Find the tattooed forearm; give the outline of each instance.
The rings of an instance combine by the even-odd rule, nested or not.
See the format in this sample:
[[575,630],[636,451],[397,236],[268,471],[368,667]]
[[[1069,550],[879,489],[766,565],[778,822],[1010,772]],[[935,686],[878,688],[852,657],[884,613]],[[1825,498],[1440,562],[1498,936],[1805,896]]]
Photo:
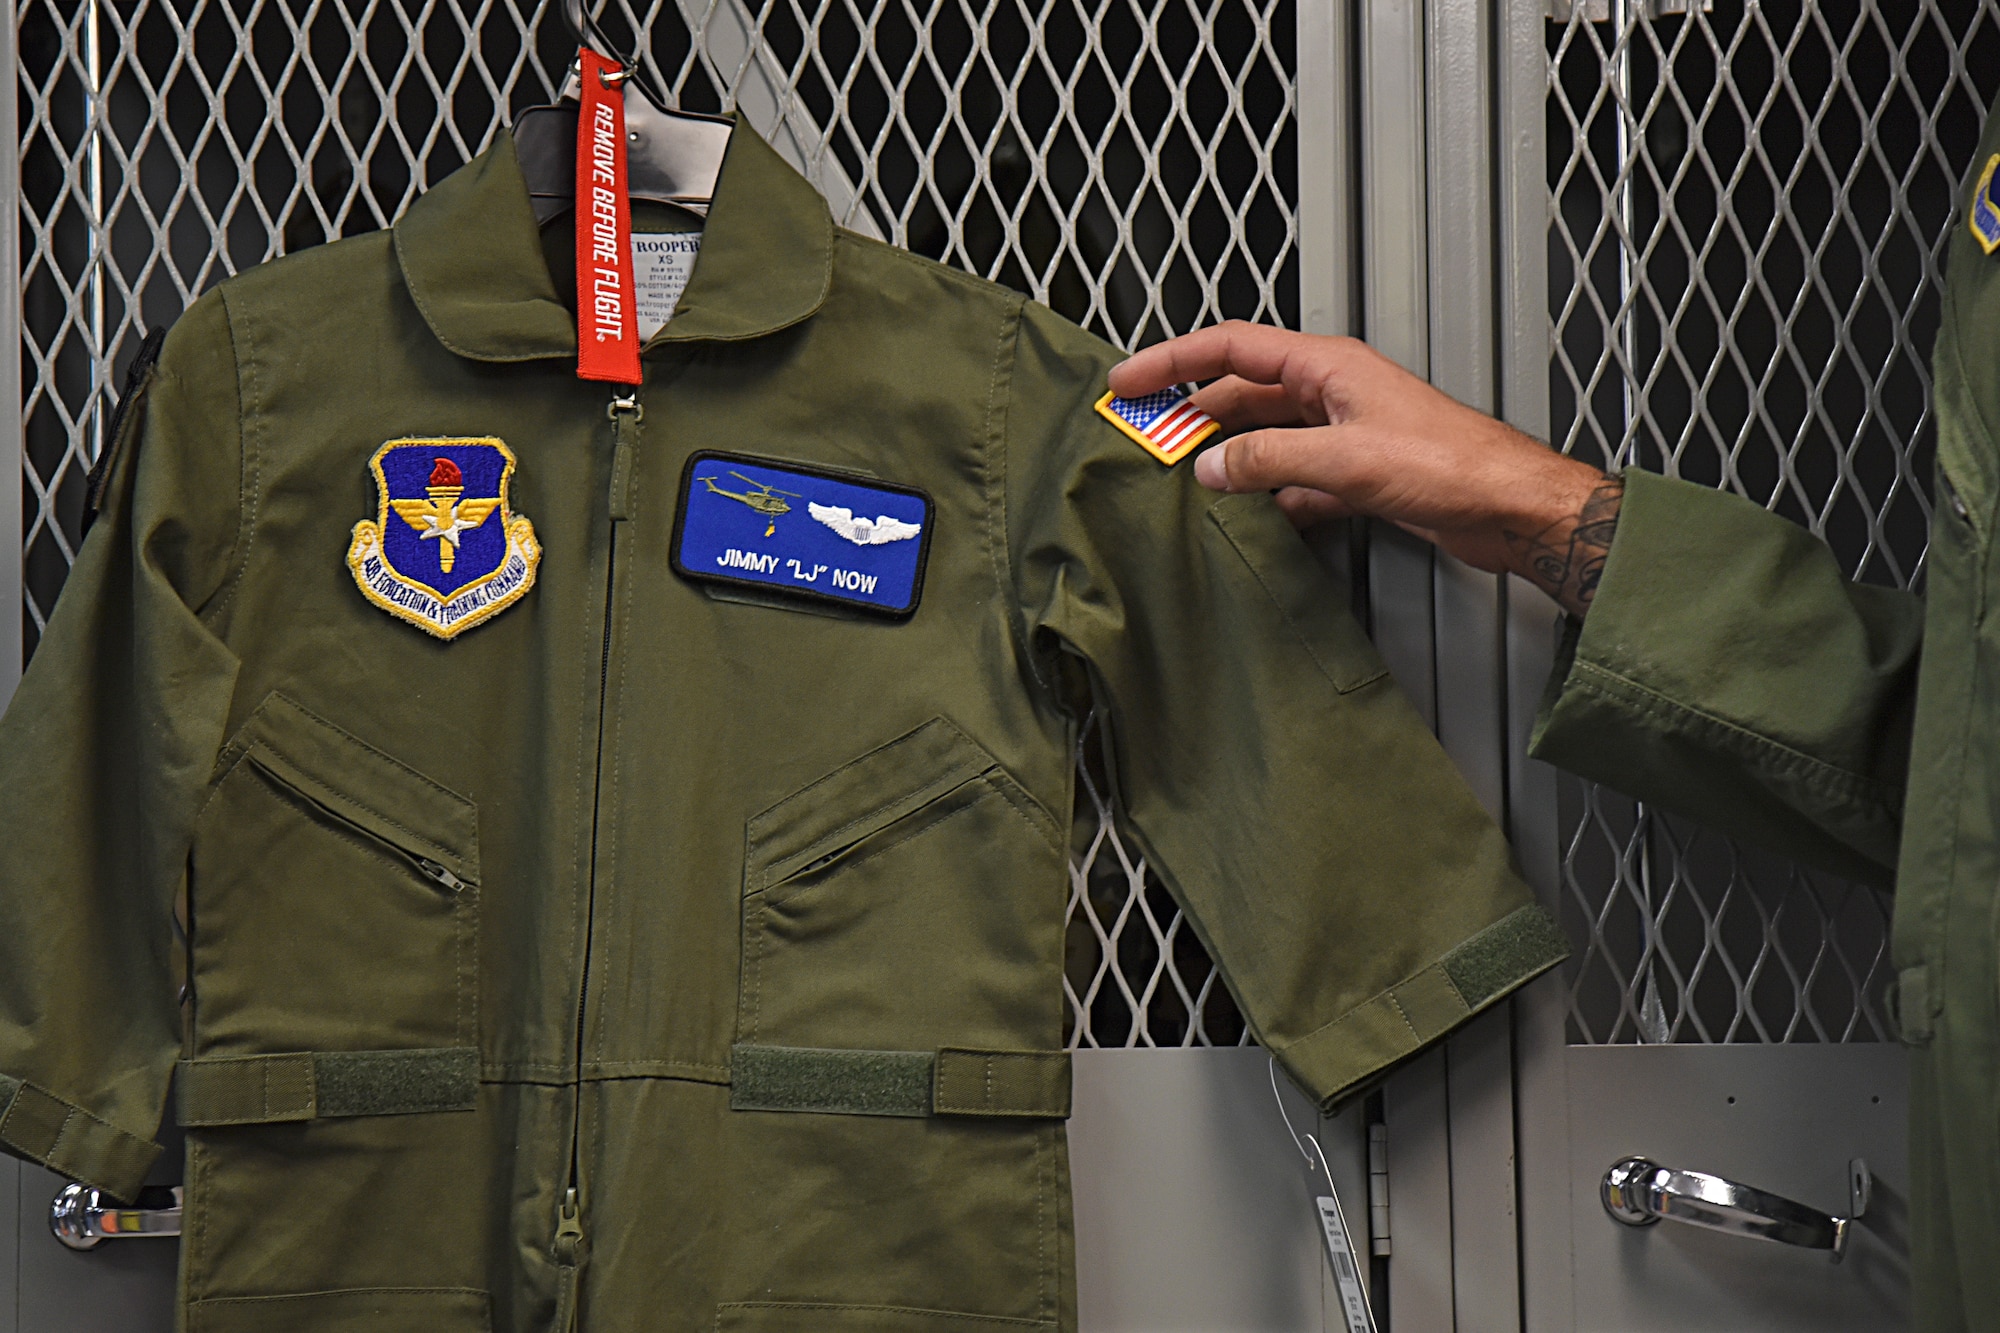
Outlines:
[[1624,486],[1622,477],[1606,477],[1592,492],[1579,511],[1531,535],[1508,530],[1504,534],[1515,572],[1535,583],[1573,615],[1583,617],[1591,605],[1612,542],[1622,502]]

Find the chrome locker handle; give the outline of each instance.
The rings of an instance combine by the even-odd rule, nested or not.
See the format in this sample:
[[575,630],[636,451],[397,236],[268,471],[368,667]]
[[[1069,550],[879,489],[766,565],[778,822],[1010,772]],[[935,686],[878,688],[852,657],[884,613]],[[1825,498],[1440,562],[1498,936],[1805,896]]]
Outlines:
[[1866,1164],[1858,1159],[1850,1163],[1850,1217],[1836,1217],[1780,1196],[1713,1175],[1664,1167],[1643,1157],[1629,1157],[1611,1165],[1601,1184],[1600,1195],[1605,1211],[1618,1222],[1635,1227],[1649,1226],[1665,1218],[1727,1233],[1755,1237],[1798,1247],[1830,1251],[1836,1260],[1843,1256],[1852,1224],[1865,1210],[1870,1183]]
[[[182,1188],[171,1188],[171,1207],[127,1208],[111,1203],[98,1190],[71,1182],[56,1195],[50,1207],[50,1227],[57,1240],[72,1250],[89,1251],[105,1240],[139,1237],[173,1237],[181,1235]],[[165,1193],[149,1189],[144,1194]]]

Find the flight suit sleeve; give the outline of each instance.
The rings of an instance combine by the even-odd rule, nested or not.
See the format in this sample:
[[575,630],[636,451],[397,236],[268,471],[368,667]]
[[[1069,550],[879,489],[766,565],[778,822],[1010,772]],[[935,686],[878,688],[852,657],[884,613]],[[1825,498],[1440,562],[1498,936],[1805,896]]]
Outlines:
[[1614,540],[1590,614],[1568,624],[1529,752],[1542,759],[1731,834],[1858,881],[1887,886],[1895,868],[1908,767],[1924,609],[1918,596],[1848,581],[1828,548],[1802,528],[1739,497],[1632,470]]
[[1019,323],[1005,425],[1008,547],[1032,669],[1047,679],[1060,653],[1082,660],[1108,727],[1108,761],[1126,832],[1186,913],[1257,1037],[1304,1087],[1328,1106],[1563,958],[1559,932],[1511,871],[1508,847],[1344,607],[1339,591],[1266,495],[1217,496],[1198,485],[1189,466],[1167,469],[1093,410],[1116,352],[1030,304]]
[[153,1142],[180,1042],[173,912],[185,871],[193,822],[221,742],[238,663],[203,618],[221,595],[239,531],[241,459],[236,375],[222,299],[211,294],[177,322],[137,404],[124,414],[98,513],[30,664],[0,723],[0,793],[7,836],[0,840],[0,1149],[130,1200],[159,1150]]

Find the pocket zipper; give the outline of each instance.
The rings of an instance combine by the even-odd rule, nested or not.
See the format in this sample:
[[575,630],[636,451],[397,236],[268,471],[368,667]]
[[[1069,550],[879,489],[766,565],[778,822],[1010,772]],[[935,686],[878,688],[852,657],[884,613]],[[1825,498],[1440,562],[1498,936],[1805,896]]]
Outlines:
[[1944,492],[1948,505],[1961,521],[1970,524],[1971,518],[1968,507],[1960,496],[1956,487],[1948,476],[1940,469],[1939,474],[1940,488]]
[[453,895],[471,887],[471,882],[463,879],[442,863],[402,845],[398,841],[334,808],[308,791],[298,779],[283,770],[288,766],[252,747],[245,756],[257,769],[284,789],[342,828],[369,840],[408,865],[421,877]]
[[420,873],[450,891],[456,893],[468,887],[466,883],[442,864],[423,857],[413,856],[409,858]]

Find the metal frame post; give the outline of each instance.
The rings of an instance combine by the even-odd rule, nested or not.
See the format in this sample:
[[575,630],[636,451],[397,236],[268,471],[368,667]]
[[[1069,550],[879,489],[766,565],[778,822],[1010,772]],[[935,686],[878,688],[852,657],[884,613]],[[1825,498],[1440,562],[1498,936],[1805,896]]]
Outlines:
[[[0,250],[8,259],[0,268],[0,317],[17,330],[13,353],[0,360],[0,400],[8,404],[11,423],[5,434],[11,464],[0,468],[0,512],[18,518],[22,511],[23,471],[27,464],[22,413],[20,328],[22,324],[20,244],[20,142],[17,97],[10,95],[0,99],[0,141],[9,145],[11,168],[6,175],[4,206],[0,206]],[[23,666],[24,553],[18,526],[16,540],[0,543],[0,590],[6,590],[9,611],[0,617],[0,708],[11,697]],[[9,71],[17,71],[17,5],[7,0],[5,29],[0,29],[0,57]]]
[[[1495,90],[1496,18],[1491,7],[1476,0],[1427,0],[1426,79],[1430,380],[1466,404],[1490,412],[1498,410],[1498,342]],[[1450,1156],[1453,1316],[1457,1333],[1520,1333],[1520,1318],[1510,1014],[1505,1006],[1474,1021],[1447,1041],[1445,1057]],[[1437,715],[1440,739],[1491,814],[1504,819],[1509,762],[1504,641],[1506,602],[1500,580],[1441,554],[1434,559]]]
[[1295,98],[1298,163],[1298,239],[1301,329],[1317,334],[1348,334],[1355,329],[1355,161],[1350,0],[1297,0],[1298,47]]
[[19,1271],[20,1231],[20,1164],[12,1159],[0,1161],[0,1333],[18,1333],[20,1292]]
[[[1429,153],[1425,0],[1362,0],[1359,26],[1362,333],[1378,349],[1420,377],[1430,374]],[[1388,1080],[1384,1088],[1392,1243],[1389,1266],[1390,1318],[1398,1330],[1433,1333],[1454,1329],[1451,1156],[1445,1051],[1435,1050],[1418,1057]],[[1370,532],[1368,570],[1373,638],[1397,680],[1430,725],[1438,725],[1434,560],[1429,546],[1382,525]]]
[[[1505,99],[1515,94],[1516,15],[1469,0],[1365,0],[1361,28],[1364,312],[1366,335],[1375,346],[1456,398],[1483,411],[1512,410],[1522,347],[1547,343],[1539,312],[1529,345],[1516,327],[1521,315],[1501,268],[1516,236],[1522,186],[1540,186],[1539,163],[1523,175]],[[1391,1313],[1400,1332],[1518,1333],[1522,1326],[1512,1011],[1510,1005],[1480,1019],[1393,1078],[1385,1088],[1392,1199]],[[1370,545],[1370,573],[1375,640],[1488,811],[1506,821],[1522,791],[1517,776],[1516,675],[1534,668],[1514,651],[1514,601],[1501,582],[1395,534],[1377,531]]]
[[[1548,70],[1546,12],[1542,0],[1502,0],[1496,7],[1496,106],[1499,152],[1499,405],[1504,420],[1543,440],[1550,434],[1547,244],[1550,205],[1546,187]],[[1527,988],[1514,1001],[1514,1067],[1522,1321],[1538,1333],[1572,1333],[1576,1326],[1571,1264],[1568,1077],[1564,988],[1560,972]],[[1505,628],[1508,693],[1508,829],[1522,873],[1548,911],[1558,911],[1561,855],[1555,771],[1524,756],[1544,683],[1553,663],[1558,613],[1546,596],[1510,580]]]

